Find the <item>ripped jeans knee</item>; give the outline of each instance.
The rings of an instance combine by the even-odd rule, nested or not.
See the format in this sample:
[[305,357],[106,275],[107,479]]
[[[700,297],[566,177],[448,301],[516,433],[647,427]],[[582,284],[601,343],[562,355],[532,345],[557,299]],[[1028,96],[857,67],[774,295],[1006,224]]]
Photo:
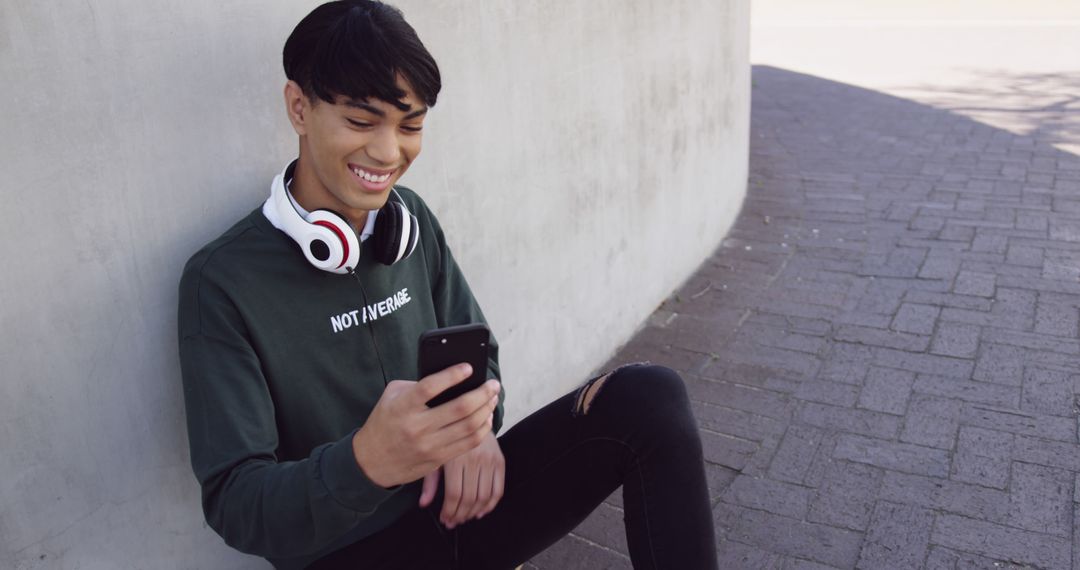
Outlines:
[[588,414],[593,402],[604,386],[609,380],[626,370],[631,368],[652,366],[650,362],[638,362],[623,365],[593,378],[585,382],[577,391],[574,400],[574,405],[571,412],[573,417],[580,417]]

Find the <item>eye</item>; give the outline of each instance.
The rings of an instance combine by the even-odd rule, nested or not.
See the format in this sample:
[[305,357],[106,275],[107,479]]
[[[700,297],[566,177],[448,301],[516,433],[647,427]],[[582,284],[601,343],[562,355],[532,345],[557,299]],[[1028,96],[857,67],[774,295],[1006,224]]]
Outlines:
[[422,125],[412,126],[403,125],[401,128],[403,130],[410,133],[418,133],[422,131]]
[[373,126],[371,123],[364,121],[360,121],[352,119],[346,118],[347,122],[351,125],[357,128],[369,128]]

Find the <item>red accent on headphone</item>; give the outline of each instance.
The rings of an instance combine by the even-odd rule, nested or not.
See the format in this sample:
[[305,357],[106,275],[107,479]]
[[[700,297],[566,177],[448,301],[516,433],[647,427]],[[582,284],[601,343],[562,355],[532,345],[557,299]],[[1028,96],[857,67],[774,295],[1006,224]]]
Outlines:
[[320,220],[313,223],[331,229],[339,238],[343,247],[343,253],[342,260],[338,267],[341,268],[349,257],[349,246],[345,236],[342,232],[340,228],[330,222],[324,220]]

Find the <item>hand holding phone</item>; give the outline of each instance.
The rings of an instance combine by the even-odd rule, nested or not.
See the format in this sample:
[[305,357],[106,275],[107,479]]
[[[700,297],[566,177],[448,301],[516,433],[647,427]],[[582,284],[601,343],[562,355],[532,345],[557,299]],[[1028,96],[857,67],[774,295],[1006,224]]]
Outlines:
[[472,374],[465,380],[451,387],[426,403],[430,408],[451,400],[484,384],[487,379],[487,361],[489,352],[490,332],[487,326],[482,323],[446,327],[427,331],[419,337],[419,371],[422,378],[461,363],[468,363],[472,368]]

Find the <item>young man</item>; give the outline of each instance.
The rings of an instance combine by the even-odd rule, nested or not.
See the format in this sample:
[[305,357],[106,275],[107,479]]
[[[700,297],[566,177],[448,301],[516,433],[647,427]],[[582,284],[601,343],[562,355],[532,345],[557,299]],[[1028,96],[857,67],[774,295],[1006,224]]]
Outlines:
[[631,559],[637,568],[715,568],[717,562],[700,443],[681,378],[667,368],[631,365],[595,379],[523,420],[501,438],[502,401],[496,343],[489,343],[488,369],[495,379],[444,404],[428,409],[426,402],[471,374],[464,364],[419,379],[416,365],[419,333],[439,327],[485,321],[448,247],[439,223],[416,193],[394,184],[420,153],[424,117],[437,98],[441,78],[435,62],[397,9],[370,0],[347,0],[321,5],[299,23],[284,48],[286,113],[299,137],[299,155],[273,182],[268,200],[191,258],[180,282],[180,349],[191,454],[208,523],[234,548],[268,558],[277,568],[514,568],[568,533],[617,487],[623,485]]

